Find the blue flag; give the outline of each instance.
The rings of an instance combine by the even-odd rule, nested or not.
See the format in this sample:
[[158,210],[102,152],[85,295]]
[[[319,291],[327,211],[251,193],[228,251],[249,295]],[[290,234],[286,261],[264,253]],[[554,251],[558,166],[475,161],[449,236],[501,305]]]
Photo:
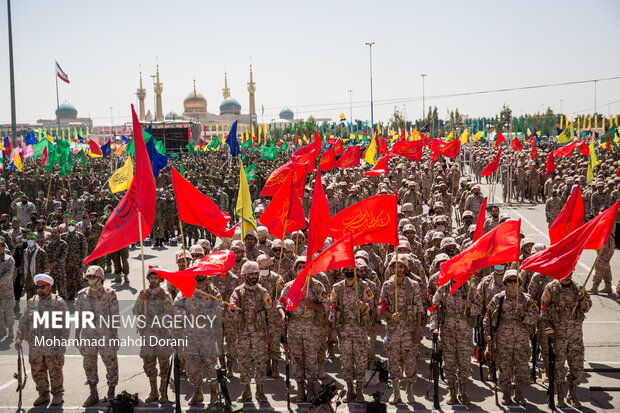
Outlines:
[[29,131],[27,135],[25,136],[24,140],[26,145],[33,145],[38,143],[36,137],[34,133],[34,131]]
[[105,144],[100,147],[101,150],[104,158],[111,154],[111,140]]
[[83,137],[78,134],[78,139],[80,143],[86,143],[86,142]]
[[129,142],[128,138],[124,135],[122,136],[122,140],[125,144],[129,144]]
[[241,152],[239,144],[237,140],[237,121],[235,121],[231,126],[230,130],[226,139],[226,143],[227,143],[230,149],[230,152],[233,157],[239,155]]
[[146,131],[148,133],[151,135],[152,135],[152,121],[147,128]]
[[159,176],[160,170],[166,166],[168,161],[168,157],[160,154],[157,150],[155,146],[155,139],[149,139],[146,143],[146,148],[149,155],[150,160],[154,176]]

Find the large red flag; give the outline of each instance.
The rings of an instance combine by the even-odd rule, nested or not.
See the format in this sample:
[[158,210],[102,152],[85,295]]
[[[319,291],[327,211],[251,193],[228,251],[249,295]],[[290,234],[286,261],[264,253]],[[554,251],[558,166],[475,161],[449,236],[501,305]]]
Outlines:
[[435,155],[439,154],[452,159],[456,158],[460,153],[460,140],[457,138],[450,141],[452,142],[446,143],[438,139],[432,139],[432,146],[431,150]]
[[355,261],[353,249],[353,242],[351,232],[343,236],[322,252],[312,261],[308,256],[308,262],[302,271],[298,274],[290,288],[288,293],[284,300],[288,311],[292,311],[297,308],[305,292],[309,276],[320,272],[349,267],[355,267]]
[[88,141],[89,148],[90,146],[90,152],[94,155],[104,156],[103,155],[103,154],[100,147],[94,140],[90,139]]
[[515,262],[519,260],[520,245],[520,220],[509,220],[499,225],[476,241],[471,244],[468,248],[456,256],[441,264],[441,271],[437,283],[439,287],[447,283],[452,279],[456,280],[451,290],[451,294],[467,281],[473,273],[489,266],[511,262]]
[[600,249],[607,241],[614,224],[620,201],[617,201],[614,205],[587,223],[571,233],[555,244],[544,250],[532,255],[523,261],[521,265],[521,269],[541,273],[559,280],[564,279],[572,273],[584,249]]
[[580,185],[578,185],[573,191],[562,209],[549,229],[549,236],[551,245],[555,244],[567,235],[583,225],[584,217],[584,205],[582,197]]
[[389,174],[389,159],[397,155],[390,153],[380,159],[377,163],[373,168],[373,169],[367,172],[363,173],[363,175],[370,176],[377,176],[383,174]]
[[235,260],[235,254],[230,250],[224,250],[210,253],[204,257],[194,266],[188,269],[177,271],[170,271],[157,267],[150,266],[149,268],[176,287],[178,288],[185,297],[191,297],[194,293],[196,286],[195,276],[212,276],[219,275],[224,278],[226,273],[234,266]]
[[496,135],[496,139],[494,143],[494,147],[497,148],[499,147],[501,143],[505,142],[506,140],[501,131],[496,131],[497,137]]
[[[420,139],[422,143],[423,146],[430,147],[431,145],[431,140],[428,135],[424,134],[425,133],[420,133]],[[438,138],[439,139],[441,140],[441,132]]]
[[331,218],[328,225],[333,239],[339,239],[345,234],[352,232],[354,244],[356,246],[368,243],[380,243],[394,245],[398,245],[399,241],[398,230],[397,199],[396,195],[377,195],[354,204],[346,208],[335,215]]
[[380,155],[384,155],[388,153],[388,149],[387,142],[384,138],[381,138],[380,141],[379,145],[377,149],[377,153]]
[[312,196],[312,202],[309,213],[309,221],[307,251],[308,258],[311,259],[315,252],[323,248],[323,244],[325,240],[329,235],[329,230],[328,223],[330,219],[329,205],[327,200],[321,180],[321,174],[320,170],[315,178],[314,188]]
[[130,187],[125,194],[106,222],[96,246],[92,253],[84,259],[84,265],[97,258],[119,250],[126,246],[137,242],[145,238],[150,234],[154,222],[156,198],[156,187],[149,156],[143,138],[141,127],[133,105],[131,105],[132,112],[135,153],[135,170],[133,179]]
[[337,156],[341,155],[344,151],[344,149],[342,143],[340,139],[337,139],[333,146],[333,147],[335,151],[335,155]]
[[546,175],[550,175],[551,173],[555,172],[556,168],[555,169],[555,164],[554,155],[552,151],[548,156],[546,163]]
[[337,168],[344,169],[350,168],[356,166],[360,164],[360,159],[361,150],[359,145],[350,145],[346,152],[341,155],[335,164]]
[[293,153],[291,157],[290,162],[302,164],[307,164],[307,172],[310,173],[314,171],[315,164],[317,159],[320,152],[320,147],[317,149],[316,141],[310,144],[300,148]]
[[537,146],[535,142],[533,142],[531,148],[530,159],[537,159],[538,155]]
[[306,222],[302,204],[295,190],[291,173],[290,172],[284,183],[269,203],[258,221],[266,226],[271,234],[278,239],[282,239],[286,234],[306,228]]
[[226,229],[231,219],[228,213],[222,212],[212,200],[203,194],[188,181],[173,167],[172,170],[172,183],[179,216],[180,220],[189,224],[203,227],[210,231],[217,237],[233,237],[237,225],[230,229]]
[[297,190],[298,196],[302,197],[304,190],[307,174],[307,164],[303,163],[296,163],[290,161],[273,171],[268,178],[260,195],[263,196],[274,196],[285,181],[290,173],[292,173],[295,186]]
[[519,139],[515,136],[512,140],[512,147],[513,151],[519,151],[523,149],[522,145]]
[[557,149],[552,152],[555,156],[562,157],[572,157],[573,153],[577,148],[583,156],[590,154],[589,153],[589,149],[583,149],[588,147],[586,141],[582,139],[582,140],[575,141],[562,147]]
[[477,218],[476,227],[475,232],[473,238],[473,243],[477,240],[482,237],[483,233],[485,219],[486,217],[486,213],[487,197],[485,197],[481,205]]
[[321,157],[321,159],[319,165],[319,170],[322,171],[327,171],[334,168],[335,166],[335,151],[333,147],[324,152]]
[[399,141],[394,144],[391,152],[397,155],[403,156],[415,161],[421,161],[423,144],[422,140],[415,141]]
[[481,175],[484,176],[489,176],[491,175],[498,170],[501,153],[502,149],[500,148],[499,148],[495,156],[483,170],[482,169]]

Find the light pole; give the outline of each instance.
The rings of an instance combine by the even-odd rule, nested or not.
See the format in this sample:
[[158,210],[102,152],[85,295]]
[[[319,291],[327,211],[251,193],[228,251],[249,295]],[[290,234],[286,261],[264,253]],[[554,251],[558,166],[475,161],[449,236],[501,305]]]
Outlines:
[[370,81],[371,103],[371,123],[372,133],[374,133],[374,123],[373,102],[373,91],[372,70],[372,46],[376,43],[374,42],[366,42],[365,44],[369,46],[370,64]]
[[594,80],[594,115],[596,115],[597,97],[597,80]]
[[423,86],[423,123],[425,120],[425,88],[424,81],[427,74],[421,74]]
[[113,125],[113,107],[110,107],[111,124],[111,128]]
[[563,114],[563,99],[560,99],[561,106],[560,113]]
[[350,95],[350,120],[351,124],[353,122],[352,111],[352,89],[349,89],[348,91]]
[[10,0],[7,0],[8,33],[9,53],[10,79],[10,91],[11,113],[11,141],[13,146],[16,146],[16,121],[15,98],[14,69],[13,56],[12,33],[11,9],[10,4]]

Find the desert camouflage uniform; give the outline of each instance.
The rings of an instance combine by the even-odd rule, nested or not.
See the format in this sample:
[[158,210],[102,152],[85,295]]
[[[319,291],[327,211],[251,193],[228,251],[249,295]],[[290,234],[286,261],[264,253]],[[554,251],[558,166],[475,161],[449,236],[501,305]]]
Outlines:
[[68,251],[66,256],[65,265],[67,300],[73,300],[78,291],[83,287],[82,267],[82,263],[87,253],[87,245],[85,236],[81,233],[76,231],[68,232],[61,236],[61,240],[67,243]]

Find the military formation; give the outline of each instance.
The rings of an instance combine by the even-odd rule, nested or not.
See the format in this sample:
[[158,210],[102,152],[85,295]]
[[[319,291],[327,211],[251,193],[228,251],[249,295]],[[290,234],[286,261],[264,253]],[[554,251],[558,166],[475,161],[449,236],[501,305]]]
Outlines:
[[[422,339],[436,333],[449,393],[444,403],[471,405],[468,387],[472,380],[472,356],[489,367],[484,379],[495,379],[504,405],[527,405],[523,389],[532,382],[529,365],[533,342],[537,349],[539,378],[547,382],[552,378],[558,406],[581,407],[577,394],[584,366],[583,322],[592,305],[589,294],[612,294],[611,258],[618,245],[618,224],[599,256],[591,286],[582,286],[570,277],[560,281],[543,274],[519,270],[519,261],[485,268],[452,293],[453,282],[437,287],[440,265],[471,245],[479,214],[484,214],[484,233],[511,218],[499,206],[490,202],[482,212],[481,170],[495,154],[495,148],[475,143],[455,161],[441,157],[437,162],[394,159],[390,174],[367,178],[361,166],[322,174],[331,215],[372,195],[398,193],[399,245],[366,244],[355,248],[355,267],[314,274],[309,279],[299,307],[287,312],[286,297],[295,279],[312,257],[307,257],[307,232],[299,231],[275,240],[263,226],[229,238],[216,239],[206,229],[183,224],[183,240],[167,168],[157,177],[158,192],[155,223],[150,239],[154,248],[174,250],[177,270],[190,268],[212,251],[232,250],[236,256],[234,266],[220,277],[196,277],[196,293],[188,298],[152,271],[147,272],[147,289],[137,293],[132,313],[151,317],[168,313],[197,317],[217,306],[221,311],[222,341],[219,354],[212,352],[199,328],[176,331],[164,328],[139,332],[164,338],[180,334],[187,337],[190,345],[180,354],[185,375],[193,390],[189,405],[206,404],[202,386],[209,383],[210,401],[217,399],[216,364],[226,368],[228,376],[238,375],[243,390],[236,400],[266,402],[265,378],[281,379],[283,370],[281,341],[287,341],[296,403],[311,401],[325,377],[325,359],[341,359],[340,377],[347,384],[345,402],[365,402],[365,374],[384,353],[392,389],[390,404],[415,403],[417,364],[423,349]],[[82,267],[82,260],[93,251],[104,226],[120,197],[104,189],[108,173],[102,160],[93,160],[89,170],[47,181],[35,170],[0,177],[0,333],[15,339],[16,349],[29,342],[28,357],[39,396],[34,405],[63,403],[63,348],[43,349],[33,345],[33,335],[67,336],[68,329],[32,332],[32,311],[66,307],[74,299],[75,309],[87,309],[99,314],[118,314],[117,289],[129,274],[127,247]],[[585,182],[586,161],[576,156],[559,160],[556,172],[546,176],[543,160],[554,145],[539,145],[539,158],[532,161],[526,153],[508,154],[498,173],[487,179],[492,188],[502,186],[505,203],[544,202],[547,222],[551,225],[575,187],[581,184],[587,221],[611,206],[620,196],[620,178],[615,177],[620,162],[615,152],[603,153],[597,177],[590,183]],[[201,154],[185,159],[186,178],[233,217],[238,174],[226,167],[226,157]],[[83,406],[99,403],[97,360],[99,354],[106,368],[107,398],[114,398],[119,375],[118,348],[80,348],[89,393]],[[141,347],[140,355],[151,390],[144,402],[168,404],[172,347]],[[269,201],[259,193],[274,164],[256,158],[256,180],[250,182],[255,217],[259,219]],[[521,260],[547,247],[521,235]],[[76,331],[77,337],[117,336],[115,329],[84,329]],[[29,302],[14,331],[14,303],[25,298]],[[312,199],[310,182],[302,202],[307,216]],[[548,340],[554,345],[555,370],[550,372]],[[480,333],[485,344],[478,353],[473,336]],[[286,162],[290,154],[279,154],[275,166]],[[329,237],[322,248],[333,243]]]

